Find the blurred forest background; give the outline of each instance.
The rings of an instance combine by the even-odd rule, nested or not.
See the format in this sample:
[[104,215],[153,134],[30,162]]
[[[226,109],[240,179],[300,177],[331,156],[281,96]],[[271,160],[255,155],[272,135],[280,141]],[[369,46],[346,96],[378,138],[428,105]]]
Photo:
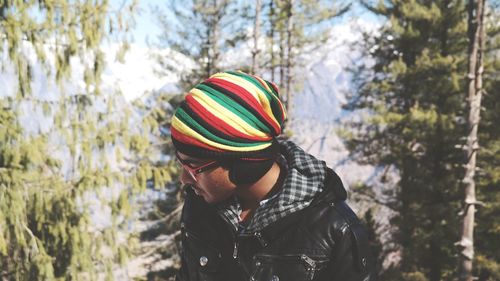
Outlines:
[[[179,216],[183,199],[169,136],[169,120],[183,93],[196,83],[221,70],[238,69],[259,75],[278,84],[289,114],[286,136],[333,167],[349,188],[350,202],[369,228],[379,280],[437,281],[442,280],[500,280],[500,35],[500,0],[417,0],[353,1],[263,0],[247,1],[225,0],[159,1],[148,6],[137,1],[75,0],[27,1],[0,0],[0,280],[172,280],[178,266]],[[145,45],[136,43],[134,27],[144,16],[153,18],[159,33]]]

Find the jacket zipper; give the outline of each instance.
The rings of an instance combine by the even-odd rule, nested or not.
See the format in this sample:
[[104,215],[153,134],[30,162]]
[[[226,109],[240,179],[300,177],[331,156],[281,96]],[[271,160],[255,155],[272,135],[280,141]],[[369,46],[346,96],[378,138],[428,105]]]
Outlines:
[[257,239],[261,245],[262,247],[266,247],[268,245],[267,241],[263,238],[261,233],[259,232],[255,232],[254,235]]
[[308,266],[310,268],[314,269],[316,266],[316,262],[311,258],[304,254],[303,253],[300,257],[302,261],[304,261]]
[[220,214],[219,215],[223,220],[228,227],[231,234],[234,242],[233,253],[233,259],[235,259],[235,261],[238,257],[238,243],[237,234],[233,228],[233,226],[231,222],[224,216]]
[[236,240],[235,239],[233,253],[233,258],[236,259],[238,258],[238,244]]
[[302,254],[300,257],[301,260],[305,262],[308,266],[307,265],[308,276],[309,280],[312,280],[314,278],[316,266],[316,262],[305,254]]
[[261,244],[265,242],[260,235],[261,234],[257,232],[253,234],[239,234],[241,235],[234,234],[234,243],[233,254],[233,258],[236,259],[238,258],[239,248],[238,238],[241,237],[257,237],[257,238]]

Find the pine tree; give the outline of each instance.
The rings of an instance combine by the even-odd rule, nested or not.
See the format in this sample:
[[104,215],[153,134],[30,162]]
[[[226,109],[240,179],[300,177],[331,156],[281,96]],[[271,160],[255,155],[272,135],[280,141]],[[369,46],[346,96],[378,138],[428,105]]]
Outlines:
[[[500,96],[499,98],[500,81],[498,79],[485,83],[486,90],[484,97],[484,109],[481,113],[480,130],[478,137],[481,142],[481,148],[478,152],[478,168],[476,173],[477,195],[477,200],[485,205],[478,205],[478,210],[476,214],[476,223],[474,231],[474,250],[475,254],[473,263],[474,267],[473,276],[477,276],[481,280],[489,281],[500,280],[500,254],[498,250],[500,247],[500,242],[498,238],[500,233],[500,133],[498,126],[498,121],[500,118]],[[492,73],[500,68],[498,60],[485,67],[485,74]],[[496,54],[490,54],[496,57]]]
[[[328,38],[329,29],[325,27],[335,18],[345,13],[350,8],[350,4],[340,1],[334,5],[330,1],[288,0],[271,0],[263,7],[268,7],[265,20],[269,23],[267,26],[268,45],[268,54],[266,54],[267,61],[264,65],[270,70],[272,80],[278,84],[290,119],[292,119],[292,109],[291,109],[293,94],[298,89],[301,82],[296,69],[304,65],[300,59],[300,55],[305,52],[312,52],[318,47],[325,43]],[[278,78],[274,75],[279,73]]]
[[186,2],[169,1],[168,11],[174,16],[169,17],[158,9],[157,16],[164,34],[160,36],[157,47],[164,48],[169,48],[185,56],[187,61],[193,61],[192,66],[181,69],[171,66],[173,56],[156,55],[166,69],[177,70],[181,78],[180,87],[187,90],[201,81],[222,70],[222,60],[225,52],[239,44],[247,36],[242,27],[248,22],[248,7],[232,0],[193,0]]
[[[128,159],[135,167],[140,167],[151,174],[147,178],[147,184],[161,190],[166,196],[162,199],[157,200],[146,205],[152,208],[147,212],[141,212],[140,220],[147,220],[149,227],[138,234],[140,242],[136,250],[139,260],[152,260],[151,264],[146,265],[151,269],[147,272],[147,279],[171,280],[180,266],[180,261],[177,250],[177,244],[180,240],[180,212],[182,208],[183,194],[178,178],[179,166],[176,162],[173,145],[171,141],[169,128],[173,110],[180,105],[182,95],[172,94],[161,90],[150,94],[146,100],[138,99],[133,102],[134,107],[142,117],[142,125],[144,129],[141,134],[145,142],[149,142],[145,153],[136,154],[134,159]],[[167,263],[163,262],[168,259]]]
[[500,62],[498,58],[498,51],[500,44],[500,27],[496,24],[500,15],[500,7],[498,1],[487,1],[491,5],[485,5],[485,18],[486,34],[486,44],[484,52],[483,97],[481,116],[479,126],[478,139],[481,145],[477,155],[476,184],[478,207],[476,214],[476,222],[474,232],[474,246],[473,275],[481,280],[491,281],[500,279],[500,252],[496,249],[500,248],[500,242],[498,238],[500,234],[500,192],[500,132],[497,122],[500,118],[500,83],[499,76]]
[[401,275],[394,280],[447,280],[457,276],[455,269],[458,262],[454,244],[459,239],[457,231],[460,222],[457,216],[462,196],[460,181],[463,175],[461,141],[466,133],[464,122],[466,114],[464,98],[465,76],[467,65],[467,18],[464,1],[386,1],[373,5],[365,3],[366,7],[375,13],[386,18],[388,22],[375,34],[365,34],[364,55],[373,59],[373,66],[361,65],[354,73],[358,92],[351,96],[347,109],[364,109],[370,112],[362,122],[353,121],[349,125],[354,126],[348,144],[352,154],[358,161],[375,165],[396,167],[401,178],[395,187],[394,208],[398,214],[391,221],[395,227],[394,240],[400,245],[402,256],[400,267]]
[[[0,105],[0,278],[10,280],[96,280],[102,274],[111,280],[114,264],[124,262],[128,254],[128,246],[117,231],[128,223],[131,213],[131,195],[145,189],[148,179],[154,179],[156,185],[160,186],[169,180],[168,170],[153,167],[149,164],[134,166],[126,158],[140,159],[150,147],[149,140],[142,131],[130,130],[131,110],[123,107],[123,101],[117,93],[103,92],[100,86],[100,77],[105,65],[105,56],[101,50],[103,39],[116,36],[125,39],[122,51],[128,47],[126,34],[136,3],[127,4],[119,10],[111,11],[107,1],[2,1],[0,5],[0,41],[2,45],[0,52],[6,58],[1,61],[3,69],[12,69],[17,76],[17,85],[7,85],[18,90],[16,95],[2,95]],[[31,87],[36,70],[41,65],[45,70],[48,83],[58,83],[57,97],[47,97],[33,92]],[[76,77],[70,73],[74,58],[84,66],[83,77],[86,85],[76,92],[68,86],[68,79]],[[92,220],[92,212],[101,212],[110,209],[110,222],[98,228]],[[144,129],[155,130],[156,122],[146,122]]]
[[467,107],[469,111],[467,122],[468,133],[465,148],[465,175],[463,181],[465,185],[465,192],[463,224],[461,234],[461,238],[459,244],[461,248],[460,259],[458,270],[459,276],[459,280],[468,281],[472,281],[474,250],[474,222],[476,206],[477,202],[476,197],[476,186],[475,177],[477,153],[480,147],[478,139],[478,129],[483,91],[483,83],[482,76],[484,69],[485,40],[484,13],[486,0],[472,1],[468,2],[468,24],[469,46],[468,50],[467,97]]
[[[398,215],[393,221],[398,228],[396,239],[402,247],[403,259],[401,269],[405,278],[412,278],[423,274],[431,280],[439,280],[445,276],[443,272],[452,261],[450,246],[441,242],[454,235],[453,207],[453,190],[457,185],[452,175],[459,172],[452,169],[458,154],[452,149],[457,135],[455,122],[456,112],[461,108],[457,100],[459,96],[459,75],[457,71],[463,59],[451,50],[465,44],[459,35],[463,26],[456,14],[463,7],[459,4],[447,9],[443,1],[432,4],[392,1],[388,4],[369,8],[391,21],[381,29],[379,36],[370,36],[366,49],[371,51],[371,55],[375,60],[372,73],[358,76],[359,98],[351,99],[350,108],[368,108],[374,112],[365,125],[361,123],[355,125],[363,128],[349,141],[350,147],[360,161],[378,165],[394,165],[399,171],[401,178],[398,184]],[[460,38],[452,43],[447,38]],[[444,25],[456,27],[451,29]]]

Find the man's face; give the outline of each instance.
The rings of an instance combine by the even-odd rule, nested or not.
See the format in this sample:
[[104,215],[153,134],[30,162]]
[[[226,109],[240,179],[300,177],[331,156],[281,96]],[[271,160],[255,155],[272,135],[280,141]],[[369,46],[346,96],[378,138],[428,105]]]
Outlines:
[[202,197],[207,203],[212,204],[221,202],[229,198],[233,194],[236,187],[229,179],[228,170],[223,168],[214,160],[194,158],[181,153],[177,152],[178,161],[181,163],[182,171],[180,180],[183,185],[188,184],[192,186],[196,194]]

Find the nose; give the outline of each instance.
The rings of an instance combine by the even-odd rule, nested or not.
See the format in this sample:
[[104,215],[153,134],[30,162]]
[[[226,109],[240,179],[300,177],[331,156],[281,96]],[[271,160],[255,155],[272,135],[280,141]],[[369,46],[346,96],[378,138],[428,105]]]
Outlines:
[[191,175],[186,169],[182,168],[180,179],[182,185],[190,184],[194,184],[196,183],[192,176]]

